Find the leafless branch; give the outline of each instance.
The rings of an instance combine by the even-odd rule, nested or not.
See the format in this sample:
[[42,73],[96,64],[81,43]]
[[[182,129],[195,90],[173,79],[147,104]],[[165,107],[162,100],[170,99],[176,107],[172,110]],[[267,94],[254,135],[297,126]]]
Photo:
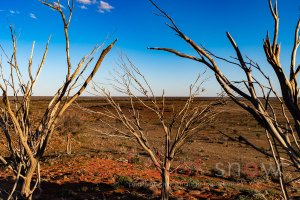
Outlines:
[[[246,62],[237,44],[228,32],[227,36],[236,54],[236,58],[232,61],[228,59],[217,56],[201,45],[197,45],[193,40],[188,37],[179,29],[174,20],[153,1],[149,0],[150,2],[169,23],[166,25],[172,30],[198,54],[197,56],[192,56],[178,51],[174,49],[157,47],[148,49],[155,50],[159,50],[168,52],[180,57],[186,58],[203,64],[207,67],[214,73],[217,80],[226,93],[234,102],[253,116],[255,120],[265,128],[267,136],[275,141],[269,140],[271,149],[273,147],[272,155],[274,159],[277,169],[280,173],[280,183],[284,198],[288,200],[288,195],[283,178],[284,174],[283,167],[281,162],[285,159],[283,154],[287,154],[289,158],[289,163],[293,163],[294,168],[299,171],[300,167],[299,145],[298,143],[300,135],[300,111],[298,103],[299,90],[297,84],[297,76],[300,70],[296,65],[297,50],[300,42],[299,35],[299,31],[300,21],[298,20],[295,31],[294,44],[291,56],[290,73],[289,80],[285,74],[280,59],[280,45],[278,44],[279,24],[278,4],[276,0],[274,6],[272,0],[268,0],[269,6],[274,22],[274,29],[273,38],[270,37],[268,32],[263,44],[263,46],[267,60],[275,73],[280,87],[281,97],[277,93],[274,88],[270,78],[266,73],[258,64],[248,57],[246,57],[249,61]],[[227,76],[223,74],[216,60],[221,60],[243,69],[243,74],[248,78],[245,80],[230,81]],[[262,77],[267,81],[266,86],[260,78],[254,76],[253,70],[257,70]],[[247,92],[245,92],[233,84],[243,84]],[[279,102],[281,112],[276,110],[273,102]],[[249,146],[256,147],[253,143],[246,142]],[[284,122],[280,121],[278,116],[283,116]],[[275,96],[275,100],[270,100],[271,96]],[[262,98],[258,96],[259,92],[262,94]],[[245,137],[242,142],[248,141]],[[284,150],[280,152],[278,149]],[[290,138],[292,135],[292,141]]]

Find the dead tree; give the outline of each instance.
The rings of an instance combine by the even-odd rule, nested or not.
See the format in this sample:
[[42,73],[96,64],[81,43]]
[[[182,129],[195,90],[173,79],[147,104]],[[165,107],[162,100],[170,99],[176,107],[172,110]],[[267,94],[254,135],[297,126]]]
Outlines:
[[[292,166],[298,175],[300,168],[300,148],[299,144],[300,134],[300,110],[298,104],[298,100],[299,90],[297,84],[297,77],[300,71],[300,65],[296,63],[297,52],[300,42],[299,32],[300,26],[300,20],[296,23],[294,38],[294,43],[292,51],[288,75],[284,72],[283,67],[280,61],[280,46],[277,41],[279,32],[279,16],[278,12],[277,1],[272,6],[272,0],[269,0],[269,5],[274,21],[274,32],[271,40],[268,32],[263,44],[263,46],[266,58],[276,75],[277,80],[280,85],[280,93],[278,94],[273,86],[269,76],[261,66],[250,58],[243,55],[233,37],[227,32],[227,37],[236,54],[236,58],[228,59],[216,55],[201,45],[196,44],[193,40],[183,33],[170,16],[156,5],[152,0],[150,1],[167,21],[167,26],[171,29],[197,53],[197,56],[189,55],[170,48],[151,48],[149,49],[168,52],[187,59],[193,60],[202,64],[209,68],[215,75],[216,80],[227,94],[235,103],[248,112],[265,128],[267,139],[269,141],[271,154],[265,155],[272,155],[278,170],[283,198],[288,199],[288,193],[286,187],[289,182],[285,182],[284,177],[284,171],[285,167]],[[218,62],[226,62],[232,64],[232,66],[241,69],[244,75],[245,79],[237,81],[231,81],[222,71]],[[281,105],[281,109],[278,113],[275,108],[270,99],[273,95]],[[253,71],[257,71],[263,79],[254,75]],[[280,115],[285,119],[282,121],[278,119]],[[300,179],[300,177],[297,177],[292,181]],[[241,89],[241,85],[245,88]]]
[[[47,44],[42,58],[35,73],[33,73],[32,66],[35,45],[33,43],[28,65],[28,81],[24,80],[23,74],[19,67],[17,56],[17,39],[11,27],[11,35],[13,51],[11,55],[7,54],[1,45],[2,50],[5,55],[8,67],[4,69],[5,63],[0,62],[1,70],[1,79],[0,88],[2,92],[2,101],[0,107],[0,126],[5,139],[9,154],[8,158],[0,154],[0,161],[13,171],[17,178],[13,188],[7,198],[10,199],[16,197],[20,193],[23,199],[32,199],[33,193],[41,182],[40,177],[40,161],[44,154],[48,145],[58,120],[64,112],[84,91],[99,68],[104,58],[114,45],[115,41],[103,50],[99,56],[94,66],[89,67],[93,60],[93,56],[101,47],[97,46],[87,55],[83,57],[77,65],[71,64],[70,45],[68,33],[74,7],[74,1],[68,0],[66,10],[64,13],[61,7],[60,0],[52,4],[41,0],[41,3],[58,12],[62,19],[65,38],[66,67],[67,71],[65,80],[54,95],[48,105],[43,114],[37,123],[33,122],[33,117],[36,113],[30,113],[31,105],[31,98],[37,79],[40,74],[46,60],[48,50],[49,40]],[[14,191],[20,187],[21,191]],[[68,17],[64,14],[68,12]],[[7,77],[4,75],[9,72]]]
[[[170,170],[174,159],[177,154],[183,147],[191,137],[199,133],[202,127],[207,125],[208,122],[213,119],[216,113],[214,108],[220,102],[216,102],[204,105],[200,105],[196,100],[201,84],[197,85],[200,77],[190,87],[189,96],[183,106],[179,108],[173,108],[171,114],[166,112],[167,103],[163,92],[161,97],[155,96],[154,92],[144,76],[134,64],[128,60],[126,62],[121,60],[120,70],[115,70],[116,74],[113,79],[113,85],[114,89],[127,97],[129,105],[124,107],[117,102],[111,95],[109,91],[98,86],[94,86],[97,92],[105,97],[110,106],[102,112],[97,112],[102,116],[106,116],[106,120],[100,120],[109,126],[113,131],[109,133],[104,133],[100,129],[99,132],[110,137],[122,137],[126,139],[133,139],[148,155],[151,159],[154,165],[161,175],[162,186],[161,199],[168,199],[170,191]],[[147,110],[154,114],[155,117],[158,121],[161,132],[162,140],[162,150],[158,150],[158,146],[149,141],[150,131],[147,131],[148,122],[143,119],[143,112],[146,112]],[[121,122],[122,127],[116,127],[112,122],[117,121]]]

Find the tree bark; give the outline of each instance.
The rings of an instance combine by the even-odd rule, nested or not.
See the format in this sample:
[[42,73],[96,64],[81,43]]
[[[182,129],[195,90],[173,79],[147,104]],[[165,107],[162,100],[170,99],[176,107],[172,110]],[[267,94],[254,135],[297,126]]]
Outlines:
[[167,160],[165,164],[164,170],[163,168],[161,175],[162,181],[161,200],[167,200],[169,199],[170,189],[170,166],[171,164],[169,160]]
[[38,161],[36,160],[32,161],[31,162],[31,163],[28,169],[28,170],[25,175],[25,179],[22,184],[21,189],[21,194],[24,199],[31,200],[32,198],[33,193],[34,189],[31,189],[32,181],[33,176],[35,171],[37,167]]

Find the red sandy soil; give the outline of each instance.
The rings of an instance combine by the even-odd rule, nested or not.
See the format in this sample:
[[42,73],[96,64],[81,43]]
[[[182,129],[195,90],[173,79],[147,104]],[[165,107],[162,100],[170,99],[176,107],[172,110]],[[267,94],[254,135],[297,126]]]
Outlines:
[[[119,161],[106,159],[101,158],[95,155],[79,155],[75,156],[63,156],[59,158],[47,158],[41,167],[42,180],[41,191],[37,190],[35,197],[37,199],[113,199],[158,199],[160,192],[160,175],[154,168],[140,164],[131,164],[124,160]],[[232,183],[225,179],[213,177],[205,175],[199,175],[191,177],[184,174],[173,173],[171,176],[172,194],[172,199],[234,199],[244,192],[257,190],[266,191],[274,186],[274,184],[261,182],[245,183]],[[8,175],[7,171],[0,171],[0,185],[4,188],[10,189],[13,177]],[[116,176],[129,178],[133,181],[126,185],[116,186]],[[190,177],[194,180],[198,180],[199,185],[196,190],[188,187],[188,181]]]
[[[70,157],[65,154],[65,135],[57,130],[48,147],[45,158],[41,162],[41,173],[42,179],[41,190],[37,190],[34,196],[35,199],[131,199],[159,199],[160,189],[160,176],[151,163],[144,151],[133,141],[108,138],[103,136],[91,129],[91,127],[106,131],[106,127],[99,122],[100,116],[95,116],[80,112],[76,107],[70,109],[65,115],[74,113],[71,117],[83,122],[78,125],[76,121],[70,126],[81,126],[72,137],[72,146],[73,152]],[[230,163],[237,163],[242,166],[252,163],[263,164],[273,164],[272,159],[258,153],[249,147],[230,140],[219,133],[222,131],[233,137],[237,134],[243,135],[259,146],[268,147],[264,135],[264,131],[251,116],[230,101],[223,109],[212,124],[203,127],[195,137],[189,141],[177,157],[173,166],[179,166],[178,170],[171,174],[172,198],[177,199],[259,199],[259,195],[263,195],[267,199],[280,199],[279,185],[276,181],[261,175],[252,177],[251,173],[243,177],[235,177],[227,175],[223,177],[215,176],[211,171],[215,169],[217,163],[225,164]],[[140,112],[144,116],[145,126],[149,132],[150,142],[159,146],[161,142],[161,131],[155,117],[148,111],[141,108]],[[5,191],[10,191],[13,185],[13,175],[7,170],[0,166],[0,199],[5,196]],[[47,104],[47,99],[38,98],[33,101],[32,112],[37,119],[42,113]],[[83,106],[96,110],[101,110],[105,104],[101,99],[83,99],[79,103]],[[180,162],[195,163],[198,159],[201,170],[191,173],[191,166],[180,166]],[[300,182],[290,186],[295,199],[300,199]],[[0,135],[0,151],[3,156],[8,156],[4,143],[3,135]],[[169,99],[169,108],[173,104],[180,106],[185,102],[180,99]],[[210,99],[203,99],[198,103],[208,103]],[[69,125],[60,131],[68,132]],[[129,102],[121,101],[122,106],[126,106]],[[135,156],[139,157],[137,161],[130,160]],[[116,120],[115,126],[121,126]],[[281,109],[278,105],[275,109]]]

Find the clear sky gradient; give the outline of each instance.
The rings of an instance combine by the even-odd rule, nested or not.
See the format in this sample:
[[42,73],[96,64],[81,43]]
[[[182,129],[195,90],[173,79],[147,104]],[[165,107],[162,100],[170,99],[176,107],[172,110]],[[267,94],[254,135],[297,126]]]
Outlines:
[[[74,64],[78,62],[80,58],[91,50],[96,43],[100,44],[109,36],[108,42],[115,38],[119,39],[113,51],[109,54],[95,79],[98,82],[104,82],[109,77],[108,72],[115,67],[120,54],[124,53],[140,68],[158,95],[164,88],[168,96],[181,96],[187,94],[189,84],[193,82],[198,74],[204,71],[205,67],[197,63],[190,61],[162,52],[147,50],[147,47],[168,47],[177,49],[183,52],[194,54],[192,50],[165,25],[166,20],[154,14],[155,8],[146,0],[75,0],[75,8],[70,29],[71,55]],[[263,68],[271,73],[270,67],[266,62],[262,47],[262,42],[268,30],[273,32],[273,24],[272,17],[269,11],[267,0],[163,0],[156,0],[157,4],[173,17],[179,27],[185,33],[199,44],[203,44],[217,55],[230,56],[234,54],[224,32],[229,31],[245,54],[262,64]],[[9,25],[13,25],[18,35],[19,61],[25,74],[31,47],[32,41],[36,41],[35,67],[41,57],[43,48],[50,34],[52,35],[47,61],[36,88],[34,95],[53,95],[59,85],[65,79],[66,69],[64,51],[64,38],[61,19],[58,13],[41,4],[38,0],[0,0],[0,42],[7,51],[11,52]],[[300,15],[300,0],[279,0],[280,29],[279,40],[282,45],[282,62],[288,69],[296,23]],[[212,76],[206,83],[206,96],[213,96],[221,90]],[[240,78],[239,70],[230,65],[222,64],[222,70],[235,81]],[[61,0],[62,5],[66,5],[66,1]],[[213,74],[207,73],[207,77]]]

